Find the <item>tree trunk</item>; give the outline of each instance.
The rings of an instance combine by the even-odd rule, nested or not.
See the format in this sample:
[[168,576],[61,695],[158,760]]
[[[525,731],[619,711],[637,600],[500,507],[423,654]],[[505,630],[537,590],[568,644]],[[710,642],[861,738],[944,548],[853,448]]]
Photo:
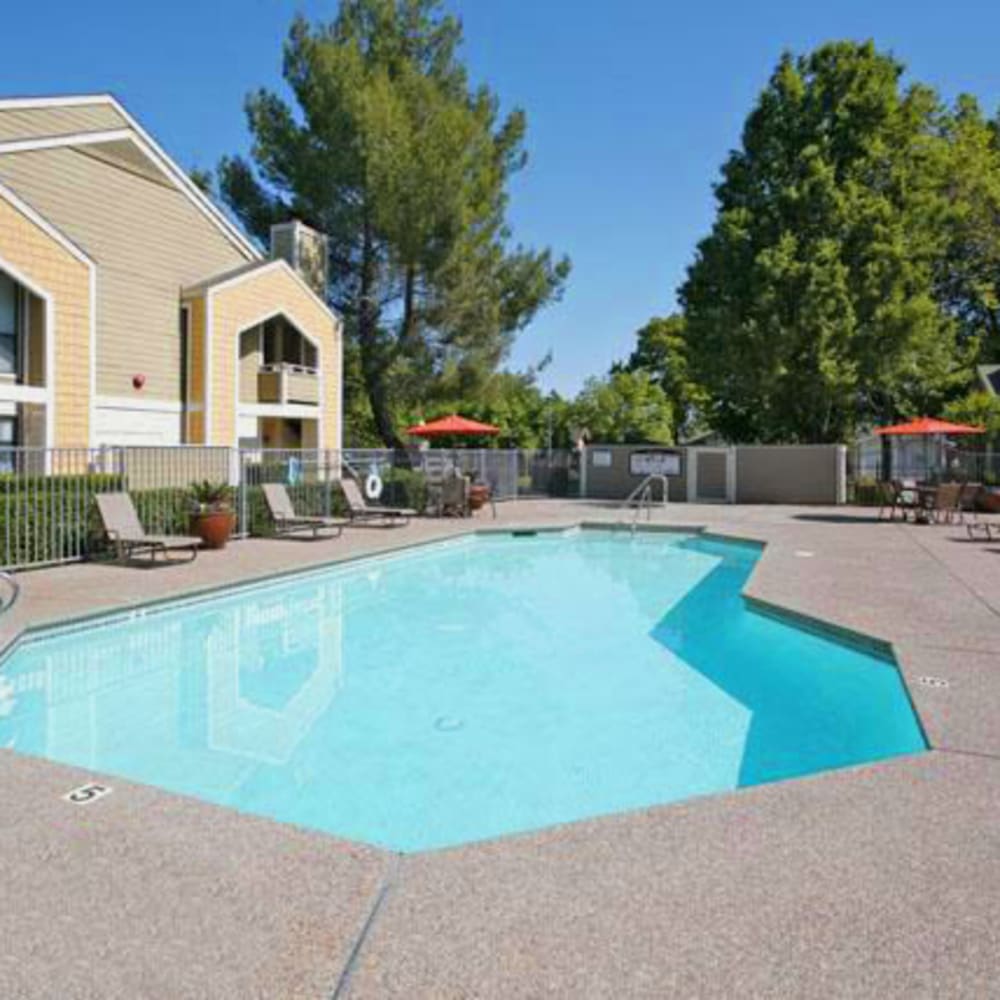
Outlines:
[[405,276],[404,289],[403,316],[401,325],[400,342],[404,349],[410,346],[415,337],[417,330],[415,302],[416,284],[416,275],[415,270],[412,265],[407,267]]
[[378,336],[379,318],[379,308],[376,301],[377,261],[373,236],[370,225],[366,224],[363,237],[359,296],[358,331],[362,371],[366,390],[378,434],[385,446],[394,449],[402,449],[404,445],[396,430],[389,405],[385,379],[385,361],[381,354]]

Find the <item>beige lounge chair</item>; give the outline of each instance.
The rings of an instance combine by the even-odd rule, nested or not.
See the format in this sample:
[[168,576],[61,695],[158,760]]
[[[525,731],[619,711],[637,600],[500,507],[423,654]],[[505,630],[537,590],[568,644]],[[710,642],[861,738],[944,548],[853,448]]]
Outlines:
[[378,521],[390,526],[403,526],[408,523],[410,518],[417,515],[417,511],[407,508],[399,508],[383,506],[370,506],[366,504],[357,483],[348,476],[343,476],[340,482],[344,497],[348,507],[348,515],[351,521]]
[[[312,531],[312,541],[324,537],[339,537],[346,523],[345,519],[319,516],[300,515],[295,512],[294,505],[284,484],[271,483],[262,485],[264,498],[277,535],[282,536]],[[334,532],[324,536],[323,532]]]
[[129,493],[97,493],[95,500],[107,539],[114,547],[119,560],[125,561],[138,552],[147,552],[154,563],[158,553],[162,553],[165,560],[169,560],[169,553],[178,550],[191,550],[190,561],[195,559],[202,542],[199,537],[176,535],[151,535],[146,533],[139,519]]

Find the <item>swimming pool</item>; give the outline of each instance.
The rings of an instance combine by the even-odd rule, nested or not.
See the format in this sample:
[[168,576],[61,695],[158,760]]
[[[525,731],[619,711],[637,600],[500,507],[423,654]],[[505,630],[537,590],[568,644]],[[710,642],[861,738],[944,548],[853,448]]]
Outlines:
[[18,646],[0,669],[0,746],[182,793],[241,810],[406,852],[447,846],[923,750],[926,746],[896,667],[883,658],[749,610],[739,595],[761,551],[755,546],[675,533],[576,531],[469,537],[39,636]]

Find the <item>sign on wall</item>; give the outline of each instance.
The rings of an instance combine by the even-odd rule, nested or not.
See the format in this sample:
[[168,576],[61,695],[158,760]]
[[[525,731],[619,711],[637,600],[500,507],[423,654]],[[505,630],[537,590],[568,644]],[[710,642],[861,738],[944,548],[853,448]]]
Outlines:
[[629,459],[629,470],[631,475],[638,476],[660,475],[665,476],[679,476],[681,472],[681,455],[679,451],[671,449],[658,449],[631,452]]
[[596,450],[591,450],[591,457],[592,465],[596,468],[608,468],[612,466],[612,452],[605,449]]

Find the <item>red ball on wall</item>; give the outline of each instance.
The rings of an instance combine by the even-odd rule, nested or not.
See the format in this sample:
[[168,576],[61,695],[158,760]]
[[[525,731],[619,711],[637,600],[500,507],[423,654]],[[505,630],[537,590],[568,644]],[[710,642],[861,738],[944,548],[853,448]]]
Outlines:
[[137,374],[133,376],[132,381],[133,387],[137,390],[142,389],[146,381],[146,376],[143,374]]

